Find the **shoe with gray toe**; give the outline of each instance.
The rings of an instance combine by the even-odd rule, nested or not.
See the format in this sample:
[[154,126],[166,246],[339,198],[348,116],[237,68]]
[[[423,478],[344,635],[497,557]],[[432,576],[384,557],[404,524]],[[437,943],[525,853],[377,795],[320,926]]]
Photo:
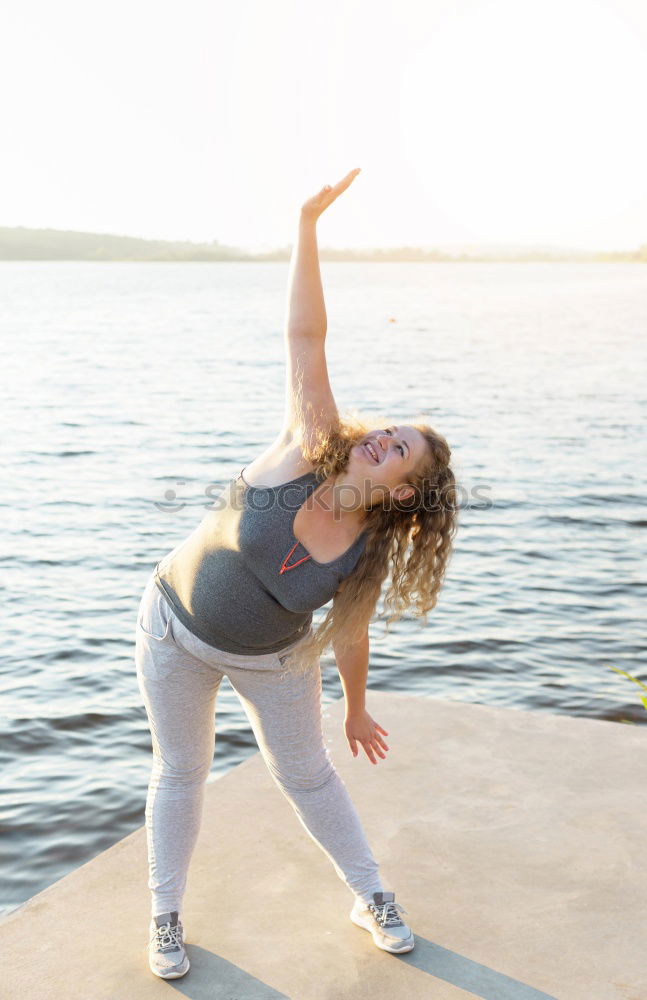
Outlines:
[[190,967],[189,960],[184,947],[184,930],[177,911],[173,911],[158,915],[151,919],[149,927],[149,965],[152,972],[159,977],[165,979],[179,978],[187,973]]
[[373,896],[373,901],[367,904],[358,897],[349,916],[354,923],[370,932],[377,947],[394,954],[411,951],[414,947],[414,937],[409,927],[402,920],[398,914],[407,912],[401,905],[395,902],[395,894],[391,892],[375,892]]

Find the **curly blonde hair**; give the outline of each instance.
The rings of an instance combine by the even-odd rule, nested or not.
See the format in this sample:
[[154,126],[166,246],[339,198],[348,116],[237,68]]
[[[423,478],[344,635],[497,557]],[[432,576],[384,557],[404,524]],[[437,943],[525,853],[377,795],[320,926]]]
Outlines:
[[[407,611],[426,624],[428,615],[436,604],[452,549],[458,515],[457,486],[450,463],[451,451],[445,439],[426,423],[412,423],[428,443],[426,457],[407,479],[415,494],[406,500],[384,499],[367,510],[363,526],[367,533],[363,552],[341,591],[316,630],[311,626],[310,632],[290,651],[284,662],[285,670],[306,670],[333,642],[338,650],[359,641],[374,613],[385,580],[390,572],[391,580],[385,595],[386,630]],[[380,416],[363,416],[355,409],[338,418],[333,426],[310,427],[301,444],[303,456],[311,464],[319,482],[336,477],[347,467],[352,448],[376,426],[389,426],[390,421]]]

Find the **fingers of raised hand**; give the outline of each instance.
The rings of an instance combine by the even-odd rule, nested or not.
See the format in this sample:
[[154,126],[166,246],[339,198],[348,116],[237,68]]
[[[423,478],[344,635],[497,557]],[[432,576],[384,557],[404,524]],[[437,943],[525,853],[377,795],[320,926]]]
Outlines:
[[334,200],[336,197],[350,185],[360,171],[360,167],[351,171],[334,186],[326,185],[320,190],[320,195]]
[[358,168],[348,173],[338,184],[333,186],[329,185],[324,185],[321,190],[302,205],[302,214],[316,218],[333,203],[336,199],[350,184],[355,177],[360,172]]
[[347,188],[353,181],[360,171],[360,167],[351,171],[330,190],[335,193],[335,196]]

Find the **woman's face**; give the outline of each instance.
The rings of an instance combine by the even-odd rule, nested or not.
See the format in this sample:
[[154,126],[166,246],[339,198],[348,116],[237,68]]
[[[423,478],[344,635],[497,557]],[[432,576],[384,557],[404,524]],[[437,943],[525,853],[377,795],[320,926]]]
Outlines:
[[346,482],[354,482],[363,492],[368,484],[370,495],[375,487],[382,487],[389,491],[395,499],[402,500],[413,493],[413,489],[407,485],[409,478],[424,459],[428,450],[427,442],[421,433],[411,425],[402,424],[371,430],[351,450],[349,462],[344,475]]

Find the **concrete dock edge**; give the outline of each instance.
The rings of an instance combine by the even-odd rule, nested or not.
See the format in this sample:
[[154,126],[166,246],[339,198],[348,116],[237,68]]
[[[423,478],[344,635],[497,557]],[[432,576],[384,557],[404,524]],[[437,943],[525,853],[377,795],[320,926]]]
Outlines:
[[6,962],[0,981],[0,997],[12,1000],[128,1000],[168,995],[169,988],[190,998],[290,998],[294,1000],[460,1000],[473,997],[502,1000],[647,1000],[647,729],[636,726],[369,690],[366,708],[389,733],[387,759],[371,765],[363,752],[354,760],[343,735],[343,700],[324,706],[324,727],[333,760],[357,807],[382,872],[384,887],[394,891],[417,938],[414,951],[399,957],[379,951],[368,934],[348,920],[353,898],[325,855],[309,837],[257,753],[207,787],[203,824],[191,867],[183,916],[191,968],[186,977],[168,984],[151,975],[147,963],[148,901],[145,830],[143,826],[0,920]]

